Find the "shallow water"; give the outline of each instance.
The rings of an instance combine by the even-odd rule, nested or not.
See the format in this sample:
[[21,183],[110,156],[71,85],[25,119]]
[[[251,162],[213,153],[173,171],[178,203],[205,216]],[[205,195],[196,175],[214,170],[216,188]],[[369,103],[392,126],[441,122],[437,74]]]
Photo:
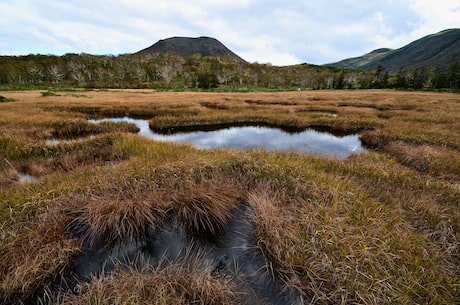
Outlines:
[[26,173],[20,173],[19,175],[18,182],[23,184],[32,183],[35,179],[34,177]]
[[[257,242],[256,230],[252,218],[253,212],[247,207],[243,206],[234,212],[233,218],[212,236],[210,232],[194,233],[180,225],[180,221],[176,218],[167,219],[154,228],[147,227],[145,236],[137,236],[133,238],[119,238],[109,243],[102,236],[94,241],[84,240],[82,251],[69,271],[64,282],[57,285],[62,288],[74,290],[78,282],[90,282],[99,274],[109,273],[117,268],[117,265],[127,265],[140,269],[147,266],[158,267],[164,264],[177,263],[185,266],[189,262],[198,262],[205,272],[212,270],[213,276],[231,278],[235,288],[240,304],[262,304],[273,305],[277,304],[298,305],[306,304],[302,295],[294,289],[285,287],[278,273],[274,271]],[[78,237],[79,233],[92,229],[84,228],[85,224],[75,222],[67,228],[73,236]]]
[[332,156],[339,157],[346,157],[352,154],[357,154],[365,151],[357,134],[340,137],[330,133],[317,131],[310,129],[304,131],[291,133],[282,130],[278,128],[258,126],[245,126],[231,127],[214,130],[182,132],[167,134],[154,133],[150,128],[148,120],[135,119],[127,117],[122,118],[113,118],[97,120],[90,120],[90,122],[97,123],[102,121],[127,122],[135,124],[140,130],[139,134],[148,138],[159,141],[183,143],[192,143],[195,147],[203,149],[214,148],[224,148],[247,149],[260,148],[277,151],[298,151],[311,154]]

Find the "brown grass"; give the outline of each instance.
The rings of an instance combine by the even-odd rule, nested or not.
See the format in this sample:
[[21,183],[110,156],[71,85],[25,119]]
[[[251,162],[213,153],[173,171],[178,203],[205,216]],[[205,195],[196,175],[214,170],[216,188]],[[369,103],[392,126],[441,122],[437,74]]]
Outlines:
[[91,304],[121,304],[125,305],[132,304],[153,304],[157,305],[178,304],[213,304],[217,305],[236,304],[236,297],[233,291],[233,285],[230,281],[223,278],[216,278],[211,275],[212,270],[204,270],[197,260],[191,263],[181,262],[174,262],[163,268],[154,269],[150,268],[138,270],[132,268],[122,267],[117,271],[109,275],[93,279],[90,284],[81,284],[78,289],[79,293],[77,295],[69,293],[60,295],[57,302],[62,305]]
[[55,281],[59,280],[75,255],[80,252],[80,243],[66,234],[65,227],[65,218],[50,210],[45,212],[41,210],[41,220],[30,220],[30,213],[28,223],[22,223],[18,221],[4,222],[1,227],[0,270],[2,277],[0,289],[0,300],[6,304],[21,304],[41,291],[50,287]]
[[[243,204],[255,227],[257,241],[274,275],[280,275],[286,288],[298,291],[314,304],[460,304],[460,192],[459,183],[460,123],[459,95],[440,93],[375,91],[329,91],[266,93],[185,93],[146,91],[128,91],[85,92],[86,98],[68,95],[46,97],[35,91],[4,93],[15,102],[0,104],[0,303],[18,304],[49,290],[51,304],[97,304],[190,304],[194,303],[233,304],[239,299],[237,286],[231,279],[217,275],[202,264],[203,258],[139,267],[118,266],[112,273],[101,274],[87,283],[79,283],[79,294],[61,290],[58,295],[51,287],[75,261],[84,242],[109,244],[118,240],[142,238],[147,228],[155,228],[163,222],[173,220],[182,230],[194,235],[215,238]],[[298,127],[317,126],[346,130],[364,130],[360,138],[376,151],[340,160],[288,152],[280,153],[263,151],[197,150],[188,145],[154,142],[127,132],[132,127],[114,124],[97,131],[84,132],[87,117],[112,113],[153,116],[151,123],[161,126],[244,121],[258,121]],[[98,135],[53,145],[45,142],[57,132],[67,135]],[[19,173],[27,173],[37,178],[32,183],[18,184]]]
[[117,241],[128,239],[145,238],[147,228],[155,228],[164,217],[168,208],[168,203],[162,201],[163,194],[159,191],[146,194],[138,198],[124,198],[115,194],[111,194],[102,198],[95,198],[87,202],[83,202],[77,201],[67,212],[72,219],[68,226],[68,230],[73,234],[84,240],[90,245],[94,245],[95,242],[102,242],[109,245]]
[[428,174],[434,177],[456,182],[460,182],[460,154],[457,150],[431,145],[412,145],[400,143],[391,143],[385,147],[385,152],[392,156],[394,156],[397,161],[404,165],[421,173]]
[[241,199],[244,195],[244,191],[234,185],[223,182],[215,181],[211,183],[205,183],[197,186],[193,186],[179,194],[173,200],[174,214],[178,216],[180,222],[184,224],[186,229],[194,231],[199,235],[208,235],[211,237],[216,237],[217,233],[228,223],[233,216],[234,212],[241,204]]

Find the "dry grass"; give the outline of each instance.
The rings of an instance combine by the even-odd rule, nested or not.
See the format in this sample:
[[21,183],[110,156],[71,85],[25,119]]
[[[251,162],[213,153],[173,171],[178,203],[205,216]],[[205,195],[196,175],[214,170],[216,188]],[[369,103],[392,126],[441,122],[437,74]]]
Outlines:
[[55,282],[60,280],[71,261],[80,252],[80,243],[67,235],[65,228],[65,217],[43,207],[39,211],[34,212],[40,214],[40,219],[34,220],[31,214],[16,218],[12,212],[10,221],[2,223],[1,230],[0,263],[0,273],[2,277],[0,289],[0,300],[6,304],[21,304],[36,294],[52,286]]
[[141,304],[165,305],[172,304],[211,304],[222,305],[236,303],[236,297],[233,291],[233,285],[229,280],[213,277],[210,269],[203,271],[198,261],[190,262],[172,262],[167,267],[155,269],[151,268],[138,270],[122,266],[118,271],[106,276],[93,279],[90,284],[81,284],[78,288],[79,293],[77,295],[69,293],[58,296],[57,303],[62,305],[91,304],[118,304],[122,305]]
[[442,147],[430,145],[413,145],[398,143],[391,143],[385,147],[385,152],[392,156],[394,156],[397,161],[404,165],[421,173],[430,175],[437,178],[441,178],[448,181],[459,182],[460,180],[460,155],[459,151]]
[[85,199],[84,202],[78,201],[70,207],[67,207],[67,213],[72,219],[67,228],[72,234],[84,240],[88,245],[92,246],[96,243],[103,243],[109,245],[121,240],[128,239],[145,238],[147,227],[155,228],[164,217],[168,208],[166,202],[162,202],[162,195],[159,191],[146,194],[138,198],[125,198],[111,194],[102,198],[94,198],[88,202]]
[[[243,205],[254,224],[257,242],[275,276],[280,276],[284,287],[297,291],[314,304],[460,304],[460,164],[459,96],[454,94],[375,91],[349,91],[262,93],[168,93],[125,91],[85,92],[86,98],[66,95],[48,97],[32,91],[4,93],[15,102],[0,104],[0,303],[19,304],[49,291],[49,303],[62,304],[193,304],[236,304],[239,291],[232,279],[218,275],[207,265],[203,265],[204,258],[153,265],[148,261],[138,268],[119,265],[113,272],[100,274],[87,283],[79,283],[77,294],[67,291],[54,291],[53,287],[74,263],[84,245],[102,244],[107,246],[120,240],[144,238],[148,229],[169,221],[192,235],[212,243]],[[151,124],[161,126],[244,121],[258,121],[298,127],[319,126],[344,130],[365,130],[360,137],[377,151],[340,160],[299,154],[259,151],[197,150],[189,146],[154,142],[130,133],[132,126],[112,124],[101,131],[87,130],[86,118],[114,113],[153,116]],[[59,133],[63,136],[97,134],[93,137],[49,146],[46,140]],[[33,182],[20,184],[17,179],[22,172],[36,177]]]
[[185,229],[194,231],[198,235],[208,236],[215,239],[217,235],[230,220],[232,218],[235,211],[241,204],[241,198],[244,198],[244,191],[234,185],[223,182],[213,181],[213,182],[195,186],[188,189],[180,193],[173,200],[173,206],[174,214],[178,216],[180,223],[184,223]]
[[248,195],[248,202],[254,210],[254,219],[256,226],[257,234],[259,238],[259,244],[267,255],[271,258],[271,261],[287,271],[289,270],[286,264],[286,259],[292,252],[297,250],[292,248],[293,244],[298,238],[298,228],[294,222],[296,210],[294,209],[292,199],[288,198],[286,193],[281,193],[272,187],[264,186],[254,190]]

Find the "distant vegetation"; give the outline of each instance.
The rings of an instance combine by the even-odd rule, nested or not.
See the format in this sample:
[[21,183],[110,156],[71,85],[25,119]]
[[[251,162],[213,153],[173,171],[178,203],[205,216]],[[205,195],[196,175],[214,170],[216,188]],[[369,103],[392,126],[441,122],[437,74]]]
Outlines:
[[204,57],[199,54],[184,56],[174,53],[162,52],[158,53],[143,53],[117,56],[80,54],[67,54],[63,56],[39,55],[17,56],[0,56],[0,89],[27,89],[60,88],[148,88],[160,90],[176,90],[217,89],[227,91],[256,90],[361,89],[380,88],[423,89],[451,89],[456,90],[460,88],[460,62],[448,67],[433,70],[423,69],[402,69],[396,74],[391,74],[381,65],[375,70],[367,71],[318,66],[307,64],[280,67],[269,64],[247,63],[230,56],[214,57]]
[[304,64],[288,66],[274,66],[269,63],[248,63],[215,39],[208,37],[189,38],[185,37],[175,37],[161,40],[149,47],[134,54],[115,55],[67,54],[63,56],[41,55],[15,56],[0,56],[0,89],[75,88],[147,88],[165,90],[217,89],[225,91],[266,90],[349,89],[389,88],[426,90],[441,89],[459,90],[460,86],[460,29],[452,29],[425,37],[397,50],[379,49],[363,56],[323,66]]

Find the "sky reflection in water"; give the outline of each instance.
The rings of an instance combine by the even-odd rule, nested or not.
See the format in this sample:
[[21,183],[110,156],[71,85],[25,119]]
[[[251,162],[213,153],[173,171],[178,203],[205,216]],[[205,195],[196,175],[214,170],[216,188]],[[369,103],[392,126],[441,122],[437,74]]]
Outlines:
[[255,126],[239,127],[234,127],[211,131],[201,131],[183,132],[166,135],[155,133],[149,128],[148,120],[141,120],[126,117],[122,118],[117,118],[97,120],[90,120],[95,123],[106,120],[117,122],[127,122],[135,124],[140,130],[139,134],[146,137],[159,141],[167,142],[190,143],[196,147],[204,149],[221,147],[226,148],[247,149],[260,148],[277,151],[298,151],[311,154],[341,157],[346,157],[352,154],[357,154],[365,151],[362,145],[358,135],[351,135],[342,137],[338,137],[328,133],[308,129],[302,132],[296,133],[288,133],[277,128],[259,127]]

